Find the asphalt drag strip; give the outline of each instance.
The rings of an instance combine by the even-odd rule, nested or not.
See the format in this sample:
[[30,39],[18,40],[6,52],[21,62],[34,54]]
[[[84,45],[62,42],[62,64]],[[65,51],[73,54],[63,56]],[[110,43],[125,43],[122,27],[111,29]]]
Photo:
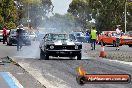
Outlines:
[[131,82],[127,84],[86,84],[82,86],[78,84],[76,80],[77,73],[77,69],[80,65],[81,66],[90,74],[128,74],[132,75],[132,66],[123,64],[121,63],[109,61],[103,60],[102,61],[99,57],[98,59],[88,58],[84,60],[76,61],[78,60],[61,60],[64,58],[57,60],[50,58],[53,60],[38,60],[37,58],[33,59],[35,58],[13,58],[12,56],[12,59],[16,62],[30,74],[38,81],[44,86],[47,88],[132,88],[132,84]]
[[0,72],[0,85],[1,83],[0,88],[23,88],[23,87],[19,82],[11,73],[7,72]]
[[46,88],[42,85],[41,84],[40,82],[39,82],[26,71],[19,65],[11,60],[10,58],[6,57],[2,58],[0,58],[1,62],[0,63],[0,88]]

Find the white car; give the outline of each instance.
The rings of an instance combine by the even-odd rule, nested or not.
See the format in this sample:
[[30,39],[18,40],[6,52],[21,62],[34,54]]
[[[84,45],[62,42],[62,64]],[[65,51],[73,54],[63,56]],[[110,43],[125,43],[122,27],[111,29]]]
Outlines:
[[37,36],[35,33],[36,32],[29,32],[30,39],[34,41],[35,41],[35,40]]

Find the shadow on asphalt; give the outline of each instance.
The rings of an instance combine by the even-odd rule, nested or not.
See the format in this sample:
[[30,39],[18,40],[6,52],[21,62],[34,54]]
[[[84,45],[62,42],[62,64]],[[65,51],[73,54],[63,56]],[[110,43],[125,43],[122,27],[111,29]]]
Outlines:
[[107,47],[116,47],[112,45],[106,45],[108,46],[104,46]]
[[[61,61],[68,60],[77,60],[75,59],[63,59],[65,58],[62,59],[58,58],[60,59],[56,58],[48,58],[50,59],[45,61],[49,61],[52,60],[50,61],[55,60],[60,60],[58,61],[63,60]],[[37,59],[40,60],[46,60],[44,59]]]

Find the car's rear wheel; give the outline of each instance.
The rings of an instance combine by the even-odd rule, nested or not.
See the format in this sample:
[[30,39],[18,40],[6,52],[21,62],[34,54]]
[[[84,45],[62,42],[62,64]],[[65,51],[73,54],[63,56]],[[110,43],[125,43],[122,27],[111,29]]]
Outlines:
[[106,45],[101,39],[101,45],[104,46]]
[[116,47],[116,41],[113,41],[113,47]]
[[82,58],[81,54],[81,53],[77,55],[77,60],[81,60],[81,56]]

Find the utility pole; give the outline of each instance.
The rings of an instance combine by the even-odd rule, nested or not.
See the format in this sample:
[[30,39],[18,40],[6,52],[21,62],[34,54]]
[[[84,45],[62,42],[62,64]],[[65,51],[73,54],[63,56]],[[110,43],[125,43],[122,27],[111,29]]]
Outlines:
[[125,34],[126,32],[126,17],[127,11],[126,10],[127,0],[125,0]]
[[30,16],[29,11],[29,1],[28,4],[28,21],[27,19],[28,25],[28,29],[29,27],[29,21],[30,23],[29,18],[29,14]]

